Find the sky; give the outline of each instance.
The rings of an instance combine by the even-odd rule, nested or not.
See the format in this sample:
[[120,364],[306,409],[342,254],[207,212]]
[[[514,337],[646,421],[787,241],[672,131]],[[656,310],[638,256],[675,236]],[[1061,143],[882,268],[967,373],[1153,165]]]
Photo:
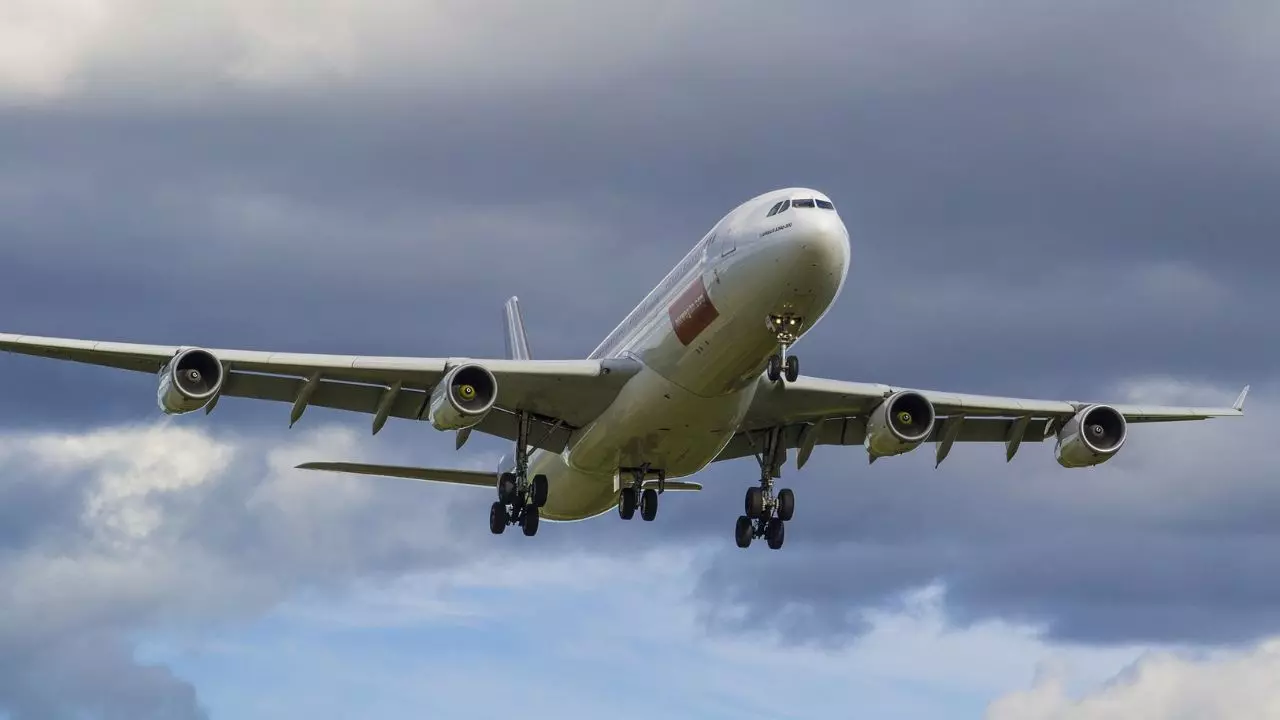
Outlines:
[[762,191],[802,184],[832,196],[851,234],[853,268],[833,312],[797,346],[806,374],[947,390],[1049,398],[1224,405],[1252,383],[1245,419],[1134,428],[1122,454],[1096,469],[1064,470],[1036,443],[1005,464],[999,446],[958,446],[938,470],[928,450],[868,465],[859,448],[819,448],[803,472],[785,471],[799,502],[782,552],[734,548],[730,529],[756,469],[749,458],[715,465],[699,475],[705,491],[666,499],[657,522],[545,524],[536,539],[488,534],[486,492],[293,471],[302,460],[348,460],[489,469],[506,446],[479,436],[458,453],[450,436],[398,419],[370,438],[367,417],[314,408],[291,430],[286,406],[230,399],[209,416],[160,417],[152,377],[5,355],[0,371],[0,718],[488,718],[515,708],[530,717],[872,718],[1072,720],[1276,717],[1280,708],[1280,484],[1269,431],[1280,419],[1275,238],[1280,227],[1280,7],[1264,2],[925,1],[628,3],[292,0],[6,0],[0,7],[0,331],[109,340],[342,354],[501,357],[503,300],[519,294],[535,358],[582,358],[726,211]]

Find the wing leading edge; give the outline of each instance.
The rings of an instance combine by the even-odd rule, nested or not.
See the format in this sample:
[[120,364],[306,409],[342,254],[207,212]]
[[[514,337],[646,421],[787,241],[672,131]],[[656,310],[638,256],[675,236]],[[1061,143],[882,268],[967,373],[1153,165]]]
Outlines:
[[[784,449],[800,449],[800,465],[815,445],[862,445],[866,438],[868,416],[889,397],[901,391],[918,392],[930,401],[938,418],[925,442],[938,443],[938,462],[943,461],[953,442],[1005,442],[1007,459],[1011,459],[1022,442],[1040,442],[1052,436],[1077,413],[1095,403],[1015,398],[916,390],[885,385],[802,377],[793,383],[775,384],[763,379],[741,430],[715,460],[719,461],[758,454],[765,435],[777,428]],[[1171,422],[1242,416],[1249,386],[1245,387],[1230,407],[1169,406],[1138,404],[1106,404],[1132,423]]]
[[[386,417],[423,420],[431,390],[451,367],[464,362],[478,363],[493,373],[498,385],[495,407],[475,429],[514,441],[517,430],[516,411],[527,412],[536,425],[528,438],[533,446],[553,451],[562,451],[571,430],[591,422],[611,403],[627,380],[639,369],[631,360],[563,360],[424,358],[285,353],[222,349],[209,350],[223,366],[227,375],[219,396],[242,397],[294,404],[294,422],[309,405],[371,414],[385,422]],[[156,374],[175,356],[190,347],[124,343],[6,334],[0,334],[0,351]],[[382,426],[375,418],[374,432]],[[206,411],[217,405],[216,397]]]

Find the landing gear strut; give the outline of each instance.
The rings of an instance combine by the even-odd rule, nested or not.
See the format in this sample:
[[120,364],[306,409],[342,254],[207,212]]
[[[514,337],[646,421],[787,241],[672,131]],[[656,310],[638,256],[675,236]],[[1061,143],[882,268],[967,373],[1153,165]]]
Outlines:
[[519,525],[525,536],[531,537],[537,534],[540,517],[539,511],[547,502],[549,489],[547,475],[539,474],[529,477],[528,439],[529,421],[525,412],[517,412],[517,434],[515,467],[513,472],[505,472],[499,476],[497,485],[498,501],[491,504],[489,528],[493,534],[502,534],[508,525]]
[[782,446],[781,428],[770,428],[765,437],[763,446],[756,455],[761,471],[759,485],[748,489],[745,498],[745,514],[738,518],[735,527],[735,540],[738,547],[748,548],[753,539],[764,537],[772,550],[781,549],[785,539],[785,523],[793,518],[796,497],[791,489],[783,489],[774,494],[774,478],[780,476],[780,466],[786,457]]
[[659,488],[644,488],[645,479],[651,472],[647,465],[639,468],[629,469],[624,469],[620,472],[629,472],[632,476],[632,484],[620,490],[618,509],[619,516],[626,521],[633,518],[638,507],[642,518],[645,522],[651,522],[656,518],[659,495],[665,483],[665,471],[655,471],[658,477],[659,483]]
[[776,383],[783,379],[787,382],[794,382],[799,376],[799,360],[797,356],[788,356],[788,349],[797,340],[803,324],[803,318],[791,314],[769,315],[766,324],[770,332],[774,334],[778,342],[778,351],[768,359],[767,376],[770,381]]

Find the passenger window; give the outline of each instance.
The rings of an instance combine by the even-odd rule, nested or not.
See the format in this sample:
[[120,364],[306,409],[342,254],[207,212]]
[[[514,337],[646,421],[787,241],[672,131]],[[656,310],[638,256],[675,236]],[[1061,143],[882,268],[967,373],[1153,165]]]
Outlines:
[[792,207],[797,207],[814,208],[814,200],[810,199],[799,199],[792,201]]
[[829,201],[820,199],[816,199],[816,203],[818,207],[823,209],[834,210],[834,205]]
[[777,202],[771,209],[767,215],[767,217],[771,217],[779,212],[781,207],[784,204],[781,202]]

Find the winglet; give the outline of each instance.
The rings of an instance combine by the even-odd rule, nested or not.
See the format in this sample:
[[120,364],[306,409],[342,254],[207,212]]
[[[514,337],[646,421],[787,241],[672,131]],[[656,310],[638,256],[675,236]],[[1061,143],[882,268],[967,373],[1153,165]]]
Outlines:
[[1232,408],[1237,411],[1243,412],[1245,400],[1250,389],[1250,385],[1246,385],[1243,389],[1234,403],[1233,402]]

